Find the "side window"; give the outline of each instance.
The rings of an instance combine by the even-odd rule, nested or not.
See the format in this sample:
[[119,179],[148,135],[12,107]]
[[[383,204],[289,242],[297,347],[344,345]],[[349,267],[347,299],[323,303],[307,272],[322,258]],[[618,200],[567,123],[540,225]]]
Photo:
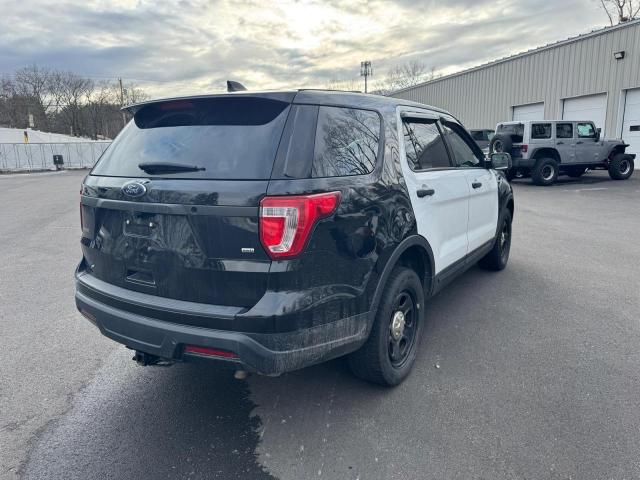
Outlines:
[[451,166],[445,145],[435,120],[411,119],[403,119],[403,133],[406,156],[410,169],[418,171],[433,168],[445,168]]
[[531,139],[551,139],[551,123],[540,123],[538,124],[531,124]]
[[583,138],[595,138],[595,130],[592,124],[590,123],[577,123],[577,124],[576,128],[578,133],[578,137]]
[[452,154],[455,166],[460,167],[480,167],[482,159],[470,143],[471,141],[465,133],[463,128],[453,123],[445,122],[442,124],[444,136]]
[[556,124],[556,138],[573,138],[573,124],[571,123],[560,123]]
[[329,177],[359,175],[371,173],[374,169],[379,149],[381,124],[379,115],[372,111],[324,106],[319,108],[312,168],[312,177]]

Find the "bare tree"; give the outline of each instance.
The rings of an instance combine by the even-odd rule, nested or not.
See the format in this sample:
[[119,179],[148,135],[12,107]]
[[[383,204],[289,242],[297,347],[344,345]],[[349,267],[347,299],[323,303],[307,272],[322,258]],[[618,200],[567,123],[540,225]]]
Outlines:
[[[19,69],[12,75],[0,76],[0,125],[15,128],[29,128],[29,118],[33,115],[36,129],[58,132],[79,136],[104,137],[113,138],[123,126],[123,116],[120,111],[121,103],[121,92],[119,83],[112,81],[97,82],[71,72],[52,70],[34,65]],[[143,101],[149,98],[143,88],[131,83],[124,83],[122,91],[122,103],[129,104]]]
[[[429,68],[423,63],[419,61],[412,61],[397,65],[389,69],[380,80],[374,81],[371,93],[383,95],[387,95],[395,91],[410,87],[433,79],[439,77],[434,67]],[[334,80],[325,85],[327,89],[337,90],[358,91],[363,91],[363,85],[357,80]]]
[[600,0],[601,5],[608,17],[611,25],[613,26],[615,21],[621,23],[636,19],[640,13],[640,0]]
[[62,106],[60,113],[68,133],[78,136],[87,133],[85,127],[81,123],[81,109],[85,98],[90,95],[95,86],[94,82],[89,79],[81,77],[71,72],[62,72],[58,79],[59,96]]
[[31,114],[34,118],[36,128],[45,129],[48,127],[48,119],[47,114],[52,105],[52,98],[49,91],[49,85],[51,73],[48,69],[39,67],[36,65],[32,65],[20,69],[15,72],[14,88],[17,96],[21,97],[27,112],[27,117]]
[[123,87],[124,106],[145,101],[149,98],[144,90],[133,83],[125,83]]
[[342,80],[334,79],[326,84],[326,88],[330,90],[351,91],[359,92],[363,90],[362,84],[354,79],[346,80]]
[[395,91],[411,87],[424,82],[434,79],[437,75],[434,67],[428,68],[423,62],[417,61],[412,61],[390,68],[387,72],[386,76],[381,80],[374,84],[375,92],[385,95]]
[[83,111],[86,115],[86,122],[89,135],[94,139],[98,139],[98,136],[105,137],[109,136],[110,131],[109,119],[118,113],[117,105],[119,101],[113,84],[106,81],[102,81],[95,85],[95,88],[85,90],[85,99]]

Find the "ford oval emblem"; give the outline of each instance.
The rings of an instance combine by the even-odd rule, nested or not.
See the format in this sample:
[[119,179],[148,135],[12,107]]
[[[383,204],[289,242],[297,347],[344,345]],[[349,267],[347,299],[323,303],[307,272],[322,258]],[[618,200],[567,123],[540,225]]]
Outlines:
[[144,195],[147,191],[146,185],[136,181],[132,181],[125,184],[120,190],[127,196],[132,197],[140,197]]

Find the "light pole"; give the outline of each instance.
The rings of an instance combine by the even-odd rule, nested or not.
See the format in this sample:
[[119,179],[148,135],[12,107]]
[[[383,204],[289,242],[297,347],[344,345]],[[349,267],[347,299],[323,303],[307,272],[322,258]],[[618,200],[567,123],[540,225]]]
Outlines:
[[362,60],[361,65],[360,76],[364,76],[365,84],[365,92],[366,94],[368,90],[367,85],[367,78],[373,74],[372,68],[371,61],[363,61]]

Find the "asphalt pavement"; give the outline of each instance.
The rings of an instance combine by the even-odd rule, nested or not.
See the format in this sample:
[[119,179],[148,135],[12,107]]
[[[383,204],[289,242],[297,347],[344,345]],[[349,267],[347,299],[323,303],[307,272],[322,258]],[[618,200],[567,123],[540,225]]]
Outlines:
[[628,181],[614,182],[604,173],[591,173],[579,180],[564,180],[549,188],[536,187],[523,180],[514,181],[516,207],[511,258],[506,270],[497,274],[473,268],[428,303],[425,333],[414,371],[404,384],[394,389],[378,388],[351,377],[342,359],[275,378],[252,376],[245,381],[234,380],[229,373],[199,365],[178,365],[168,368],[136,366],[129,351],[105,338],[76,312],[73,300],[73,270],[80,257],[78,191],[84,171],[49,174],[0,176],[0,341],[0,479],[271,479],[638,479],[640,471],[640,173]]

